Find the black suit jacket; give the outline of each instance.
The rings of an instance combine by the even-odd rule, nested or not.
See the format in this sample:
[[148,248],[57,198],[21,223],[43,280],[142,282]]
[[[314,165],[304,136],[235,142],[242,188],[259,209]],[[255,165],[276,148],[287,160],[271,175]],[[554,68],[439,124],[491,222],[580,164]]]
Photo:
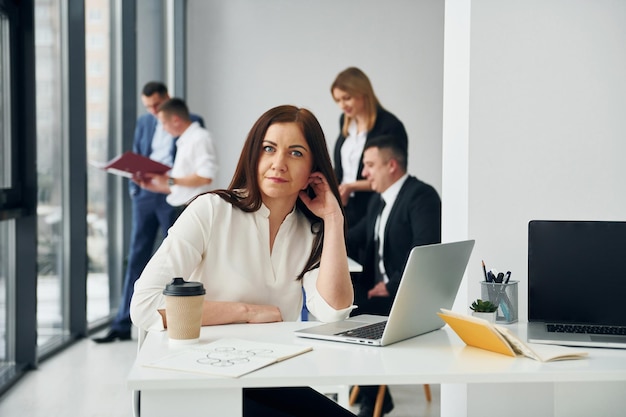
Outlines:
[[[403,185],[391,209],[384,232],[384,239],[383,260],[388,278],[387,288],[391,296],[391,301],[395,297],[399,284],[410,250],[416,246],[437,243],[441,242],[441,201],[435,189],[431,186],[410,175]],[[361,290],[370,290],[374,285],[375,251],[374,230],[377,215],[378,199],[373,198],[368,206],[366,215],[355,227],[349,230],[347,237],[348,255],[363,265],[363,271],[358,280]],[[381,314],[388,314],[388,312],[375,312]],[[359,313],[369,312],[364,310]]]
[[[397,117],[383,108],[379,107],[377,111],[377,118],[375,124],[371,130],[367,133],[366,142],[377,136],[389,134],[395,137],[408,148],[408,137],[403,124]],[[374,192],[355,192],[353,197],[350,200],[346,209],[346,220],[348,228],[354,227],[365,214],[370,198]],[[338,182],[341,183],[343,176],[343,168],[341,160],[341,149],[346,139],[341,132],[343,126],[345,115],[340,116],[340,133],[334,148],[334,167]],[[362,173],[363,169],[363,155],[360,155],[357,180],[363,179]]]

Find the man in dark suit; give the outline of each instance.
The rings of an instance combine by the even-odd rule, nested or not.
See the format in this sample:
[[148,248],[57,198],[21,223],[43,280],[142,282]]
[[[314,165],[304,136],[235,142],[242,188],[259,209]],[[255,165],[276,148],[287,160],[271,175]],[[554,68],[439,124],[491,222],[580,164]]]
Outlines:
[[[132,225],[129,251],[125,276],[123,286],[123,292],[119,305],[117,314],[112,323],[109,331],[105,336],[92,339],[97,343],[108,343],[117,340],[129,340],[131,336],[130,303],[134,289],[134,284],[152,255],[159,228],[164,237],[176,218],[175,208],[167,203],[165,194],[152,192],[141,188],[135,183],[131,181],[129,185],[132,202]],[[148,113],[139,117],[136,123],[133,146],[133,152],[146,156],[170,166],[173,165],[176,147],[174,138],[164,130],[157,117],[157,112],[160,105],[170,99],[166,86],[162,82],[149,82],[143,87],[141,99]],[[190,114],[191,121],[197,121],[204,128],[204,122],[200,116]]]
[[[340,190],[343,199],[344,189],[353,189],[347,201],[344,201],[345,207],[345,217],[347,224],[349,230],[355,226],[361,218],[365,215],[368,203],[375,193],[368,186],[366,190],[358,190],[359,184],[363,182],[364,178],[363,173],[363,164],[362,153],[359,158],[358,165],[352,168],[356,171],[356,177],[353,182],[344,183],[344,170],[349,169],[342,162],[342,148],[347,139],[344,135],[342,130],[335,144],[334,153],[334,163],[335,173],[340,183]],[[407,133],[403,124],[396,116],[388,111],[378,104],[377,106],[375,123],[370,131],[366,132],[365,144],[375,137],[385,135],[393,135],[400,143],[403,147],[408,148],[408,140]],[[340,118],[340,129],[344,124],[346,116],[343,113]]]
[[[370,183],[372,188],[377,194],[370,200],[365,217],[353,228],[349,230],[347,238],[348,255],[363,264],[363,273],[354,276],[355,302],[358,308],[353,310],[354,314],[369,314],[388,315],[395,296],[411,249],[416,246],[441,242],[441,200],[434,188],[407,173],[407,148],[393,136],[385,135],[373,138],[366,143],[363,155],[363,169],[362,174]],[[361,394],[361,408],[358,416],[372,416],[378,386],[361,386],[360,390]],[[393,403],[387,389],[383,412],[388,413],[393,407]]]

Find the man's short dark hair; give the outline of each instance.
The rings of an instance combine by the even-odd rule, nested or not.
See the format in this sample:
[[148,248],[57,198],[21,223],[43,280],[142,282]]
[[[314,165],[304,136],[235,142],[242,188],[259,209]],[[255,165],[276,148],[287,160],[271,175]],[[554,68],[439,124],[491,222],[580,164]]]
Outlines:
[[405,173],[407,170],[407,165],[408,153],[406,148],[394,135],[380,135],[368,140],[365,145],[364,150],[374,147],[390,151],[392,158],[396,160]]
[[177,98],[172,98],[162,103],[158,108],[156,112],[162,112],[168,115],[175,115],[179,117],[184,120],[190,120],[189,110],[186,104],[183,99]]
[[156,81],[150,81],[143,86],[142,92],[142,96],[149,97],[156,93],[162,96],[166,95],[168,92],[167,87],[163,83]]

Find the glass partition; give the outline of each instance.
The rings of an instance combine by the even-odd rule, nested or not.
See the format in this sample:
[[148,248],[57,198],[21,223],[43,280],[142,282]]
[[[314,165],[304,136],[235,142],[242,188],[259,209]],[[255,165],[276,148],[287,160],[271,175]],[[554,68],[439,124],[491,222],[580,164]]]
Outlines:
[[[13,220],[4,220],[0,219],[0,382],[3,375],[12,368],[13,356],[10,352],[14,342],[10,324],[14,322],[9,304],[9,292],[15,278],[14,273],[12,253],[11,248],[14,243],[14,233],[10,233]],[[10,53],[9,22],[6,16],[0,13],[0,189],[10,187],[12,182],[11,175],[11,134],[10,111]]]
[[10,66],[10,37],[8,20],[5,15],[0,14],[0,189],[10,187],[12,182],[11,173],[11,161],[12,149],[11,151],[10,112],[10,74],[9,70]]
[[[87,160],[103,162],[109,159],[109,106],[110,72],[109,61],[111,36],[110,31],[110,0],[85,0],[86,89],[87,117]],[[109,293],[107,215],[108,194],[107,189],[107,173],[89,166],[87,174],[88,185],[87,190],[87,224],[88,232],[87,241],[88,263],[87,292],[87,317],[90,324],[101,319],[108,318],[110,313]]]
[[13,310],[10,305],[10,300],[13,299],[9,295],[14,282],[13,254],[11,250],[14,240],[14,233],[11,233],[12,230],[13,220],[8,221],[0,221],[0,386],[5,373],[11,370],[14,363],[14,356],[11,349],[14,345],[14,333],[11,327],[15,321]]
[[61,4],[61,0],[35,0],[36,109],[37,113],[37,160],[38,194],[37,208],[38,220],[38,235],[37,266],[38,270],[37,305],[38,347],[42,347],[56,338],[68,334],[64,309],[66,296],[64,278],[64,223],[67,219],[63,211],[64,183],[63,179],[64,155],[65,133],[63,105],[63,54]]

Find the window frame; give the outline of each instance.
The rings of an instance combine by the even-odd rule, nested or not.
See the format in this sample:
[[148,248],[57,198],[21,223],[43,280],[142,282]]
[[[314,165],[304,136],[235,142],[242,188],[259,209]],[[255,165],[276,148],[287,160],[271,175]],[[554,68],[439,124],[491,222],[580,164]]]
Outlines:
[[11,92],[5,96],[10,110],[9,127],[5,130],[9,136],[2,139],[9,142],[10,155],[8,173],[10,180],[0,190],[0,221],[7,230],[6,237],[10,246],[8,263],[10,264],[6,283],[7,357],[10,362],[10,371],[4,372],[0,382],[0,393],[4,392],[24,371],[37,365],[36,344],[36,292],[32,290],[37,282],[36,265],[32,262],[19,262],[19,259],[35,259],[37,250],[36,241],[36,199],[37,181],[36,166],[35,89],[34,85],[35,73],[34,42],[34,4],[30,2],[16,2],[5,0],[0,0],[0,11],[8,20],[8,67],[9,73],[4,75],[10,80]]

